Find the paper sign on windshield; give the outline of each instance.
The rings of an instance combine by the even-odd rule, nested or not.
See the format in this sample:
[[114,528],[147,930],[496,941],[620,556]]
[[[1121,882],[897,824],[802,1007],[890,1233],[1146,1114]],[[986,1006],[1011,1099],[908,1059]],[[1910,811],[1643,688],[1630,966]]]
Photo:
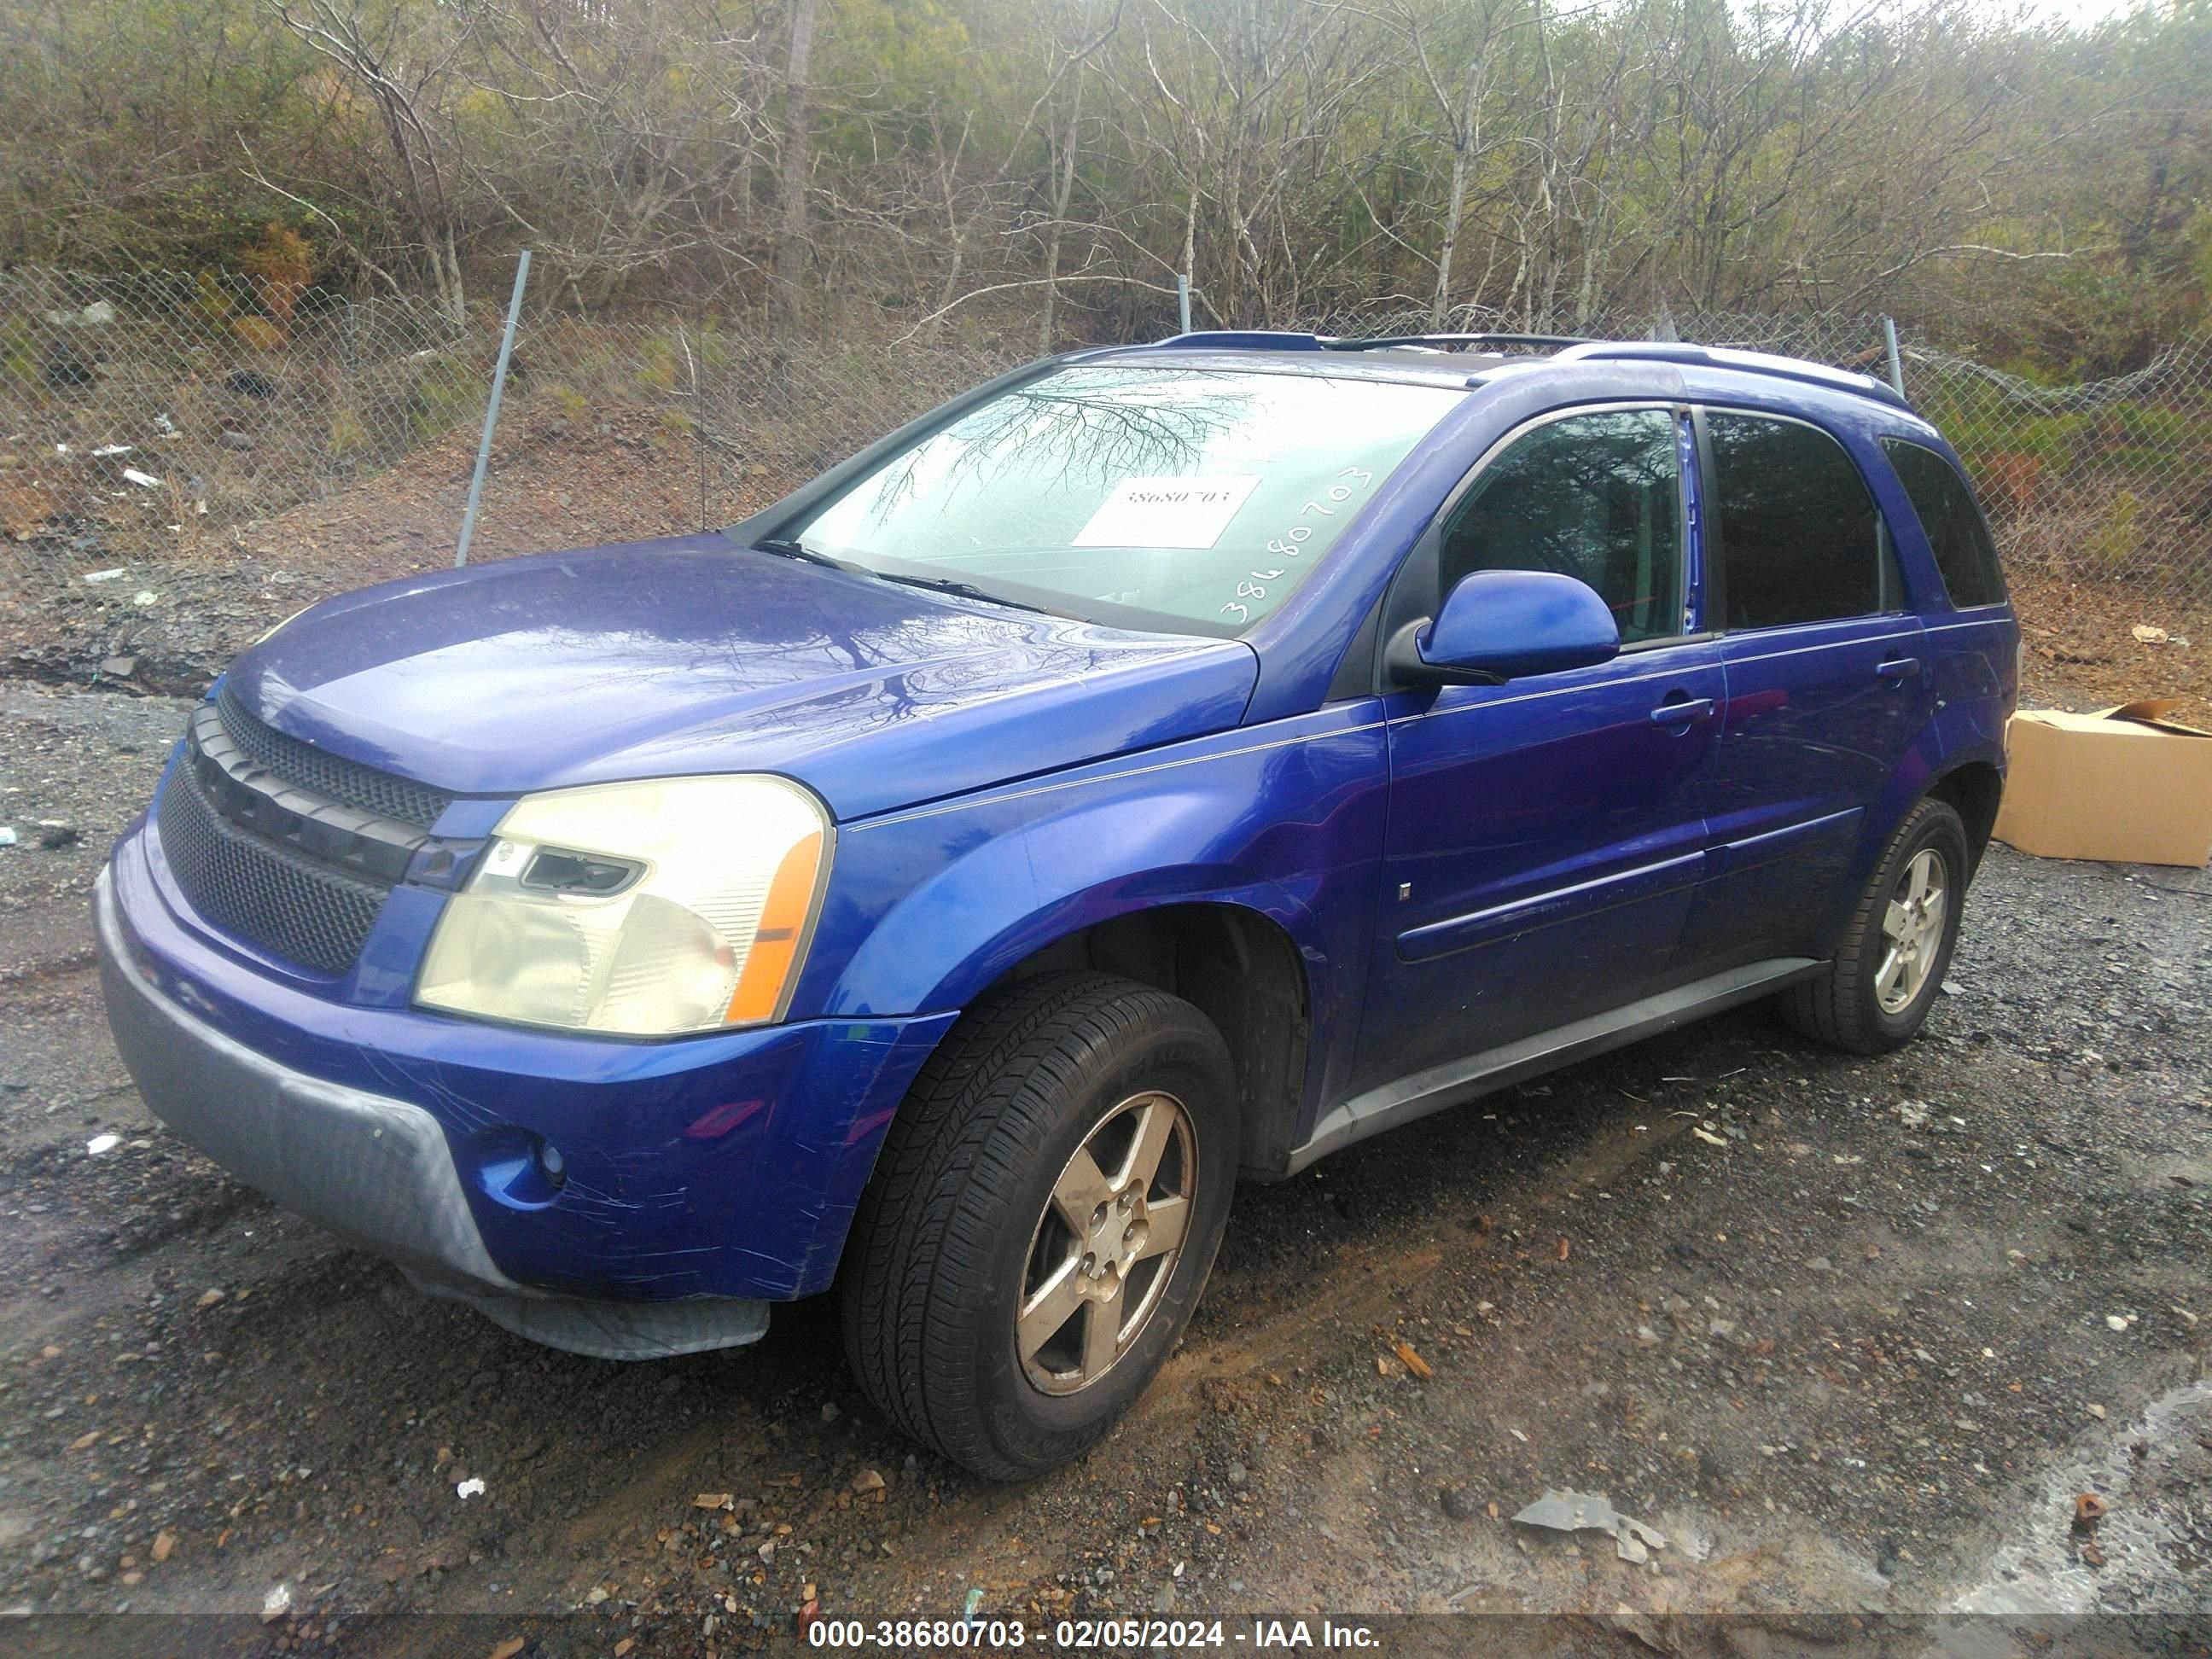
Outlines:
[[1133,546],[1196,550],[1212,548],[1258,482],[1257,476],[1224,474],[1197,477],[1153,477],[1126,478],[1117,484],[1072,542],[1073,546]]

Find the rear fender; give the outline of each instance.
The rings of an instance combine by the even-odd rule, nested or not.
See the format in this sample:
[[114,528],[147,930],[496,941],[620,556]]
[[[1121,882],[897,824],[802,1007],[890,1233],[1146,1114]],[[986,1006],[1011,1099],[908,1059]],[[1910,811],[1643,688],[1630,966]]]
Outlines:
[[1834,900],[1824,920],[1818,950],[1823,957],[1832,956],[1861,892],[1893,834],[1914,805],[1927,793],[1944,769],[1945,758],[1936,721],[1924,726],[1901,757],[1869,808],[1866,830],[1844,878],[1837,884]]

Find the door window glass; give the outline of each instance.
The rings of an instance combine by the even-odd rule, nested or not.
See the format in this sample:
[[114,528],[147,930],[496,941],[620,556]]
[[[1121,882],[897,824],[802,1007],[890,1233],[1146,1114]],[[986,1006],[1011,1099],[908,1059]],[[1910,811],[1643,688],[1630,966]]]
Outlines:
[[1988,529],[1967,486],[1951,463],[1937,452],[1901,439],[1884,439],[1883,446],[1914,508],[1929,543],[1952,603],[1960,609],[2002,603],[2005,596],[1996,551]]
[[1440,592],[1449,592],[1461,578],[1476,570],[1538,570],[1572,575],[1595,589],[1612,609],[1624,643],[1680,633],[1682,541],[1677,441],[1673,414],[1656,409],[1599,411],[1552,421],[1529,430],[1491,462],[1444,522],[1440,556]]
[[1719,534],[1726,629],[1741,630],[1877,614],[1889,606],[1900,592],[1875,506],[1856,465],[1835,440],[1809,424],[1715,410],[1705,420],[1715,475],[1711,515]]

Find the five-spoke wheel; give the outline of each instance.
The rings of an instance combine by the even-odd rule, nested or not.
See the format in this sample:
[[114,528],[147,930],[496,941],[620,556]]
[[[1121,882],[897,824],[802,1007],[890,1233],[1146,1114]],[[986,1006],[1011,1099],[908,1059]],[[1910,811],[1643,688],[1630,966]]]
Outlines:
[[1875,991],[1881,1011],[1893,1016],[1902,1012],[1920,996],[1945,939],[1948,896],[1948,874],[1942,854],[1933,847],[1923,847],[1908,860],[1885,908],[1881,932],[1887,946],[1875,974]]
[[1033,1234],[1024,1296],[1015,1315],[1017,1347],[1030,1381],[1046,1394],[1067,1395],[1095,1384],[1124,1354],[1152,1312],[1187,1233],[1197,1166],[1196,1142],[1188,1114],[1175,1097],[1152,1091],[1112,1106],[1062,1170]]
[[1868,1054],[1884,1052],[1909,1041],[1924,1022],[1954,947],[1965,884],[1972,867],[1964,823],[1948,802],[1928,797],[1907,811],[1869,873],[1842,929],[1829,971],[1784,994],[1779,1005],[1790,1021],[1808,1034],[1846,1049]]
[[1067,972],[1019,982],[972,1008],[933,1055],[896,1115],[847,1246],[842,1289],[848,1351],[863,1388],[899,1426],[981,1474],[1020,1479],[1076,1456],[1108,1431],[1168,1356],[1197,1302],[1224,1226],[1240,1152],[1234,1069],[1218,1031],[1200,1010],[1166,992],[1101,974]]

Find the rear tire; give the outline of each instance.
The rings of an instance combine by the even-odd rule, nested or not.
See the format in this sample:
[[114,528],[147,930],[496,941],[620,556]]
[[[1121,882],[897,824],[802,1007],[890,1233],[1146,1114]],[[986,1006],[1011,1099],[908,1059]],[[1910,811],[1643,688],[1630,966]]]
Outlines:
[[1005,1480],[1032,1477],[1079,1455],[1105,1435],[1167,1357],[1197,1303],[1224,1228],[1240,1152],[1233,1066],[1219,1032],[1197,1008],[1164,992],[1103,974],[1072,972],[1023,981],[969,1011],[932,1055],[894,1119],[848,1243],[840,1290],[847,1352],[862,1389],[901,1430],[980,1475]]
[[1844,927],[1830,973],[1783,992],[1777,1002],[1784,1018],[1798,1031],[1842,1049],[1866,1055],[1889,1052],[1909,1042],[1921,1029],[1948,969],[1958,934],[1970,864],[1966,829],[1957,811],[1946,802],[1924,798],[1905,817],[1874,868]]

